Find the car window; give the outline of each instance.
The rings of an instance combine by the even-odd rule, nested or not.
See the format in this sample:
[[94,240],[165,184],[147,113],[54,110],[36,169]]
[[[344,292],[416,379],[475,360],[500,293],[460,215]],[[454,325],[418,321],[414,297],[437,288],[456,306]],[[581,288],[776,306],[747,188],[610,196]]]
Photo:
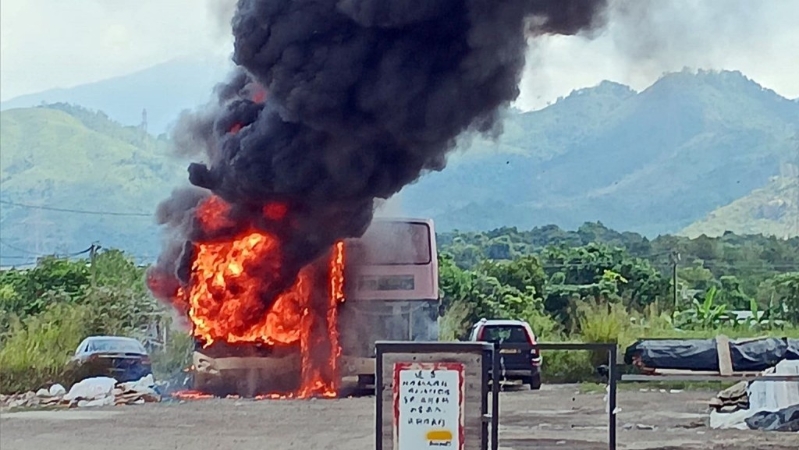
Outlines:
[[132,353],[140,353],[144,355],[145,351],[142,345],[136,341],[117,339],[97,339],[89,342],[88,347],[88,351],[93,352],[109,352]]
[[510,343],[528,343],[527,333],[522,326],[508,325],[502,326],[486,326],[482,334],[482,340],[487,341],[498,341]]
[[81,343],[76,350],[75,353],[76,356],[82,353],[85,353],[87,347],[87,343],[84,341],[85,342],[81,342]]

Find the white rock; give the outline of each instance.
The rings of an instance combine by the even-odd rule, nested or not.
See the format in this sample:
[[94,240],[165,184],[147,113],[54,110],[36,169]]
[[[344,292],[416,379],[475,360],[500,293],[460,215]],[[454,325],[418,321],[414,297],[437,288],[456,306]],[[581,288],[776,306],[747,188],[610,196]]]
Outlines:
[[119,383],[119,388],[125,391],[133,391],[145,393],[154,393],[155,382],[153,376],[150,374],[136,381],[123,383]]
[[67,392],[64,386],[60,384],[55,384],[50,387],[49,392],[50,395],[55,397],[56,396],[62,396],[66,394]]
[[91,400],[109,397],[114,398],[111,394],[116,384],[116,379],[105,377],[94,377],[85,379],[73,385],[69,391],[63,398],[69,401],[79,399]]
[[48,389],[46,389],[42,388],[37,391],[36,394],[37,397],[50,397],[51,395]]

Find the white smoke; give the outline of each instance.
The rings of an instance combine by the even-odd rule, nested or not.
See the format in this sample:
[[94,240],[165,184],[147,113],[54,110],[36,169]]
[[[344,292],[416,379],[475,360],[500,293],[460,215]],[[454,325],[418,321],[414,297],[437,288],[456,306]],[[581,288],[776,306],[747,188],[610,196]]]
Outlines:
[[609,24],[596,36],[542,36],[531,42],[517,106],[523,109],[538,109],[576,89],[597,84],[606,79],[626,84],[638,90],[644,89],[666,72],[680,71],[684,68],[741,70],[747,76],[789,98],[799,97],[799,65],[795,64],[795,48],[799,38],[799,28],[795,25],[799,12],[799,2],[747,0],[613,0],[608,14]]

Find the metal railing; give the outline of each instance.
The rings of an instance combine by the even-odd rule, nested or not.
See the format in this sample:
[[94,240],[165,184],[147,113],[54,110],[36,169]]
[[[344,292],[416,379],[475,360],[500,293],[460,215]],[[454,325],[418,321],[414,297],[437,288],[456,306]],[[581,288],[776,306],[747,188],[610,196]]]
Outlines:
[[608,450],[616,450],[617,444],[616,404],[617,400],[617,384],[619,380],[616,363],[618,351],[616,344],[610,343],[541,343],[537,344],[495,343],[492,360],[491,385],[492,399],[491,403],[492,409],[490,416],[491,422],[491,450],[499,450],[499,400],[500,384],[497,375],[501,370],[502,349],[513,349],[523,351],[533,350],[544,351],[550,350],[557,351],[566,351],[570,350],[583,351],[607,351],[609,366],[608,383],[609,387],[608,398]]

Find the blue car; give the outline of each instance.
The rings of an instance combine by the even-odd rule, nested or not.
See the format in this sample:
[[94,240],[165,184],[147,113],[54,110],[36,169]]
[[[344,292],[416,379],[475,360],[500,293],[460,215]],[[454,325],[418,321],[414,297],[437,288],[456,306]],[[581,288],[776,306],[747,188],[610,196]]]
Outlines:
[[145,348],[138,340],[126,337],[110,336],[93,336],[85,339],[78,347],[74,355],[68,363],[68,367],[76,371],[80,379],[99,376],[105,376],[113,378],[120,382],[136,381],[152,373],[152,367],[149,355]]

